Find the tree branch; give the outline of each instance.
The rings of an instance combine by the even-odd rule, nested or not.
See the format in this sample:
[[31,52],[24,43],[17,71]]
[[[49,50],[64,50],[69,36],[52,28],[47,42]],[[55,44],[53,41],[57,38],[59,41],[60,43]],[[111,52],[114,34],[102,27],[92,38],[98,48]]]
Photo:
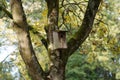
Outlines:
[[4,58],[5,59],[0,62],[3,63],[6,61],[6,60],[11,54],[8,55]]
[[29,28],[32,33],[36,35],[40,38],[43,45],[44,45],[47,50],[48,50],[48,44],[46,39],[36,30],[35,31],[33,27],[29,25]]
[[21,0],[10,0],[11,9],[13,17],[13,20],[15,24],[14,25],[14,26],[13,30],[15,31],[18,38],[19,44],[18,43],[19,47],[20,55],[21,55],[23,60],[25,63],[27,69],[30,75],[33,80],[44,80],[45,77],[44,76],[45,74],[40,64],[39,63],[35,54],[35,51],[34,51],[30,37],[29,28],[26,18],[26,16],[23,9]]
[[9,18],[13,19],[12,14],[7,10],[5,10],[7,9],[1,6],[0,7],[5,13]]
[[103,0],[89,0],[85,15],[84,14],[84,18],[82,24],[79,28],[79,29],[73,36],[69,41],[68,44],[68,48],[65,52],[66,56],[65,55],[67,61],[68,57],[74,53],[85,40],[88,36],[90,32],[92,29],[93,24],[96,14],[98,10],[98,8],[100,4],[100,2]]
[[[29,26],[29,28],[32,32],[33,33],[37,35],[37,36],[41,38],[41,41],[44,45],[47,50],[47,44],[48,46],[47,41],[38,31],[32,31],[34,28],[31,26]],[[5,8],[1,6],[0,7],[10,19],[13,19],[13,17],[11,13]]]
[[85,3],[85,1],[77,2],[75,2],[75,1],[71,3],[68,1],[70,3],[64,4],[63,5],[64,1],[65,0],[63,0],[61,5],[62,5],[60,8],[70,5],[79,5],[83,3]]

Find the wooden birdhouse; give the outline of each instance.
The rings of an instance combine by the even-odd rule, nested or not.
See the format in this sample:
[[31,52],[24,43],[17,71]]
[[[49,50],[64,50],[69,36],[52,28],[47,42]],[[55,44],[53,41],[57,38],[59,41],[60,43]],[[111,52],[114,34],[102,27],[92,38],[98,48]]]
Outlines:
[[66,37],[66,32],[68,31],[63,31],[57,30],[59,31],[53,31],[53,50],[58,49],[66,49],[67,48]]

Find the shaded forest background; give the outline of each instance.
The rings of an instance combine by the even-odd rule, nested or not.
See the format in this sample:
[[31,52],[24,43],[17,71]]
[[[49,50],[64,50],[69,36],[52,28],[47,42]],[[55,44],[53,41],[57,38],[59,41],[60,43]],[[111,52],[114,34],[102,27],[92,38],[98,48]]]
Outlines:
[[[119,80],[120,78],[120,26],[120,1],[118,0],[103,0],[100,6],[94,23],[93,28],[89,36],[85,42],[79,48],[69,59],[66,68],[66,80]],[[1,56],[5,53],[2,53],[2,48],[4,47],[3,51],[4,50],[9,47],[14,47],[13,52],[6,51],[9,53],[0,63],[0,79],[3,80],[30,80],[30,78],[28,74],[24,63],[22,60],[17,47],[18,47],[16,35],[12,30],[12,24],[9,24],[12,22],[2,10],[0,8],[0,18],[1,16],[0,23],[0,48],[1,48],[0,52],[0,56]],[[46,13],[47,15],[47,10],[46,5],[44,0],[21,0],[23,1],[23,5],[27,18],[28,23],[34,28],[30,30],[31,38],[33,43],[32,43],[38,59],[44,70],[48,70],[49,66],[49,59],[47,55],[46,54],[47,50],[46,52],[45,48],[40,41],[39,37],[35,34],[32,32],[38,31],[42,36],[46,36],[44,29],[45,24],[47,24],[46,20],[47,18]],[[88,0],[80,0],[82,1],[76,0],[66,0],[63,5],[61,0],[60,7],[59,28],[63,30],[67,30],[67,40],[69,40],[71,36],[78,28],[80,26],[83,19]],[[1,0],[0,2],[0,6],[7,8],[7,10],[10,10],[10,7],[9,0]]]

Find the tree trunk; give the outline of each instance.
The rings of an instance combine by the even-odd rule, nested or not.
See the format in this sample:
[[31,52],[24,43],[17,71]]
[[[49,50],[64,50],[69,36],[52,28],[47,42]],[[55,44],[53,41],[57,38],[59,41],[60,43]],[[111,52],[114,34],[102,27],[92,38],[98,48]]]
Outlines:
[[52,32],[58,30],[58,24],[59,10],[59,0],[46,0],[48,8],[48,25],[45,27],[47,35],[48,41],[48,52],[51,62],[49,75],[48,76],[49,80],[65,80],[65,65],[62,60],[60,56],[61,56],[62,52],[61,50],[54,50],[52,49],[53,47],[52,43],[53,45],[53,37],[54,37],[52,33],[54,33]]
[[18,39],[19,43],[19,47],[20,53],[26,65],[26,67],[28,70],[29,74],[32,78],[32,80],[43,80],[44,74],[43,76],[43,71],[40,65],[39,64],[39,63],[35,55],[35,53],[33,49],[31,41],[29,32],[28,25],[26,21],[26,19],[22,6],[21,0],[10,0],[11,2],[11,8],[13,17],[14,25],[14,31],[16,32]]

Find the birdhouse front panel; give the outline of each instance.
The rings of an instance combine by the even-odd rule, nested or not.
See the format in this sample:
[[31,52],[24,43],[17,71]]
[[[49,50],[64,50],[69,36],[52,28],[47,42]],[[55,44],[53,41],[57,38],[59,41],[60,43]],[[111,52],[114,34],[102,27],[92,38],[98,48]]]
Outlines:
[[54,51],[56,49],[66,49],[67,48],[66,39],[66,32],[64,31],[53,31],[53,47]]

